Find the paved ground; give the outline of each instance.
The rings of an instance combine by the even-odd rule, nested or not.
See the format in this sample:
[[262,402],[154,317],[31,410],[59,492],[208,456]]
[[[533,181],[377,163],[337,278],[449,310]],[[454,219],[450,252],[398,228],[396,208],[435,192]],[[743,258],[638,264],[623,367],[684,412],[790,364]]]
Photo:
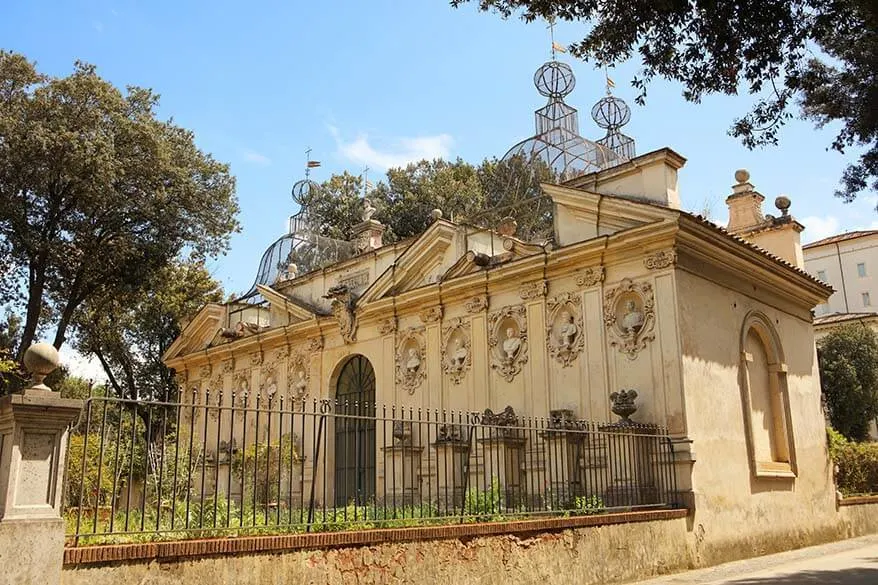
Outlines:
[[634,585],[820,585],[878,585],[878,534],[864,537],[757,558],[640,582]]

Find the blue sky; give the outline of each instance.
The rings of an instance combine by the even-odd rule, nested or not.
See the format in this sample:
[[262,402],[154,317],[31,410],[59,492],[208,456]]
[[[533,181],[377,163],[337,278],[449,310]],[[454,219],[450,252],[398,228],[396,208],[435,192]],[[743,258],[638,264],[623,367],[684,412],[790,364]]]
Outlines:
[[[0,22],[0,47],[25,53],[47,74],[67,75],[75,58],[89,61],[114,84],[149,86],[162,95],[161,114],[196,132],[198,146],[231,165],[241,205],[242,232],[233,238],[230,253],[211,266],[228,291],[245,291],[252,283],[261,254],[285,229],[286,217],[295,210],[289,195],[291,184],[302,176],[305,147],[325,165],[313,175],[317,180],[343,170],[359,172],[368,164],[372,180],[387,167],[426,157],[457,157],[474,162],[490,156],[501,156],[510,146],[533,133],[533,110],[545,103],[532,86],[533,71],[550,56],[546,23],[528,24],[478,12],[473,4],[454,10],[445,0],[284,2],[44,1],[8,2]],[[843,168],[851,157],[825,151],[833,136],[832,129],[818,131],[808,122],[794,121],[783,131],[781,147],[750,152],[725,133],[734,117],[747,111],[749,97],[711,97],[698,105],[684,102],[676,85],[654,83],[646,107],[635,107],[630,82],[637,65],[629,62],[611,73],[617,84],[616,95],[628,99],[634,113],[625,133],[635,137],[640,154],[667,145],[689,159],[681,174],[681,194],[685,208],[697,211],[710,207],[714,220],[725,222],[725,201],[736,169],[745,166],[769,205],[781,192],[793,198],[792,213],[806,225],[806,242],[839,230],[878,226],[873,193],[848,206],[831,196]],[[567,101],[579,109],[582,134],[595,139],[602,135],[587,113],[603,92],[603,73],[566,57],[577,74],[577,87]],[[560,23],[555,38],[566,44],[580,38],[584,26]]]

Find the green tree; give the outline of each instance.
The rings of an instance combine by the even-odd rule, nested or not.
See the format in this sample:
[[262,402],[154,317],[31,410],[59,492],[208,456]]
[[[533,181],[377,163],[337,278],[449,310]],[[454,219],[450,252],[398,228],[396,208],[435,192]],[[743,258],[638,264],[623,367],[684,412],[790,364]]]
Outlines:
[[818,342],[818,357],[821,381],[821,387],[831,426],[850,440],[859,441],[867,439],[869,422],[878,415],[878,336],[870,329],[861,325],[848,325],[833,331]]
[[[517,157],[510,160],[486,159],[478,167],[464,161],[424,160],[399,168],[388,169],[386,182],[380,182],[366,195],[376,210],[374,217],[388,227],[384,240],[388,243],[418,235],[432,223],[431,210],[440,208],[444,218],[484,227],[495,227],[504,217],[512,217],[519,223],[519,233],[526,238],[544,239],[550,236],[552,223],[550,203],[541,197],[540,182],[557,182],[557,177],[549,166],[541,161],[527,161]],[[313,190],[306,201],[311,227],[319,235],[342,240],[350,240],[353,226],[361,221],[363,205],[361,197],[363,190],[362,178],[345,173],[333,176]]]
[[[845,170],[837,195],[849,200],[867,188],[878,190],[878,5],[872,0],[747,0],[721,3],[711,0],[643,2],[624,0],[477,0],[480,10],[494,10],[505,18],[517,13],[528,22],[539,18],[581,22],[587,26],[584,38],[570,47],[572,55],[600,64],[617,64],[637,55],[642,69],[632,82],[639,91],[638,102],[643,103],[649,82],[657,76],[683,84],[683,97],[695,103],[711,93],[734,95],[745,91],[756,97],[752,111],[733,123],[730,132],[750,147],[777,143],[779,130],[798,103],[801,115],[814,121],[819,126],[837,122],[841,127],[831,147],[840,152],[851,146],[865,146],[865,153]],[[450,0],[455,7],[472,0]]]
[[41,326],[50,325],[55,328],[54,346],[61,347],[81,309],[95,300],[142,292],[166,266],[184,250],[199,258],[225,252],[231,233],[238,229],[234,181],[225,165],[196,148],[193,133],[155,116],[159,97],[150,90],[131,86],[123,93],[98,75],[94,67],[77,61],[72,74],[57,79],[40,73],[23,55],[0,50],[0,251],[5,251],[5,261],[23,276],[24,299],[20,310],[25,319],[16,353],[19,360]]
[[162,363],[162,355],[180,334],[182,321],[192,315],[206,303],[222,301],[223,295],[220,285],[213,279],[200,261],[174,261],[158,271],[143,289],[122,295],[90,299],[84,306],[76,323],[79,334],[76,346],[82,353],[96,356],[107,374],[109,388],[117,397],[138,400],[159,400],[174,399],[178,393],[172,372]]

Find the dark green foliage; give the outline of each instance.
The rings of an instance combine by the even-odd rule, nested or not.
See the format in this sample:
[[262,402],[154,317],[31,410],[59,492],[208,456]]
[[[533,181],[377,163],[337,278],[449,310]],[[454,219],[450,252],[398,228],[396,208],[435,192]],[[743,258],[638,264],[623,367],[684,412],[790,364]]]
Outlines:
[[[650,80],[658,77],[681,83],[685,99],[696,103],[711,93],[734,95],[744,91],[754,96],[753,110],[734,122],[730,132],[750,147],[777,143],[780,129],[798,103],[801,114],[820,126],[835,122],[841,128],[831,147],[840,152],[851,146],[864,147],[865,153],[845,170],[837,195],[849,200],[865,189],[878,190],[878,4],[873,0],[746,0],[719,3],[713,0],[632,2],[628,0],[478,0],[479,9],[496,11],[505,18],[518,13],[528,22],[539,18],[581,22],[587,31],[584,38],[570,47],[572,54],[585,60],[610,65],[632,58],[640,59],[642,68],[631,84],[640,91],[638,102],[643,103]],[[450,0],[454,7],[473,0]]]
[[849,442],[831,429],[828,429],[830,455],[837,467],[836,482],[838,490],[846,496],[878,493],[878,443],[863,443]]
[[13,281],[2,288],[15,292],[2,296],[24,320],[15,355],[19,360],[41,328],[55,328],[54,346],[63,346],[71,327],[87,305],[96,308],[121,296],[147,291],[155,277],[184,252],[199,259],[225,252],[231,233],[238,228],[234,182],[226,166],[197,148],[192,132],[157,118],[158,96],[148,89],[129,87],[124,93],[100,77],[93,66],[78,62],[68,77],[55,78],[40,73],[23,55],[0,51],[0,266],[8,266]]
[[845,326],[833,331],[818,342],[818,356],[823,396],[831,426],[850,440],[860,441],[867,438],[869,422],[878,415],[878,336],[869,328],[860,324]]

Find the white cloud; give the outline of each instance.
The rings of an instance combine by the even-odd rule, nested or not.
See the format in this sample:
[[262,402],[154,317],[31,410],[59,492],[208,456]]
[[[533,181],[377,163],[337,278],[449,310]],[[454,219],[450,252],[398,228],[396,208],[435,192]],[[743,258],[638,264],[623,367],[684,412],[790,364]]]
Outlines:
[[803,243],[808,243],[837,234],[839,232],[840,222],[836,216],[827,216],[823,217],[815,216],[808,216],[799,221],[806,227],[803,233]]
[[60,355],[62,365],[68,369],[68,372],[72,375],[99,383],[103,383],[107,381],[106,375],[99,361],[93,357],[87,357],[72,349],[68,348],[62,348]]
[[343,158],[360,165],[365,165],[378,170],[385,170],[392,167],[400,167],[412,162],[416,162],[423,159],[448,158],[453,144],[453,138],[447,134],[440,134],[432,136],[406,137],[398,137],[374,146],[367,134],[361,134],[352,141],[345,141],[341,136],[337,128],[330,125],[329,130],[336,141],[338,152]]
[[243,152],[243,157],[245,161],[261,166],[267,166],[271,164],[271,159],[263,154],[253,151],[248,151]]
[[97,20],[96,20],[92,22],[92,26],[94,30],[100,34],[104,32],[104,26],[102,22]]

